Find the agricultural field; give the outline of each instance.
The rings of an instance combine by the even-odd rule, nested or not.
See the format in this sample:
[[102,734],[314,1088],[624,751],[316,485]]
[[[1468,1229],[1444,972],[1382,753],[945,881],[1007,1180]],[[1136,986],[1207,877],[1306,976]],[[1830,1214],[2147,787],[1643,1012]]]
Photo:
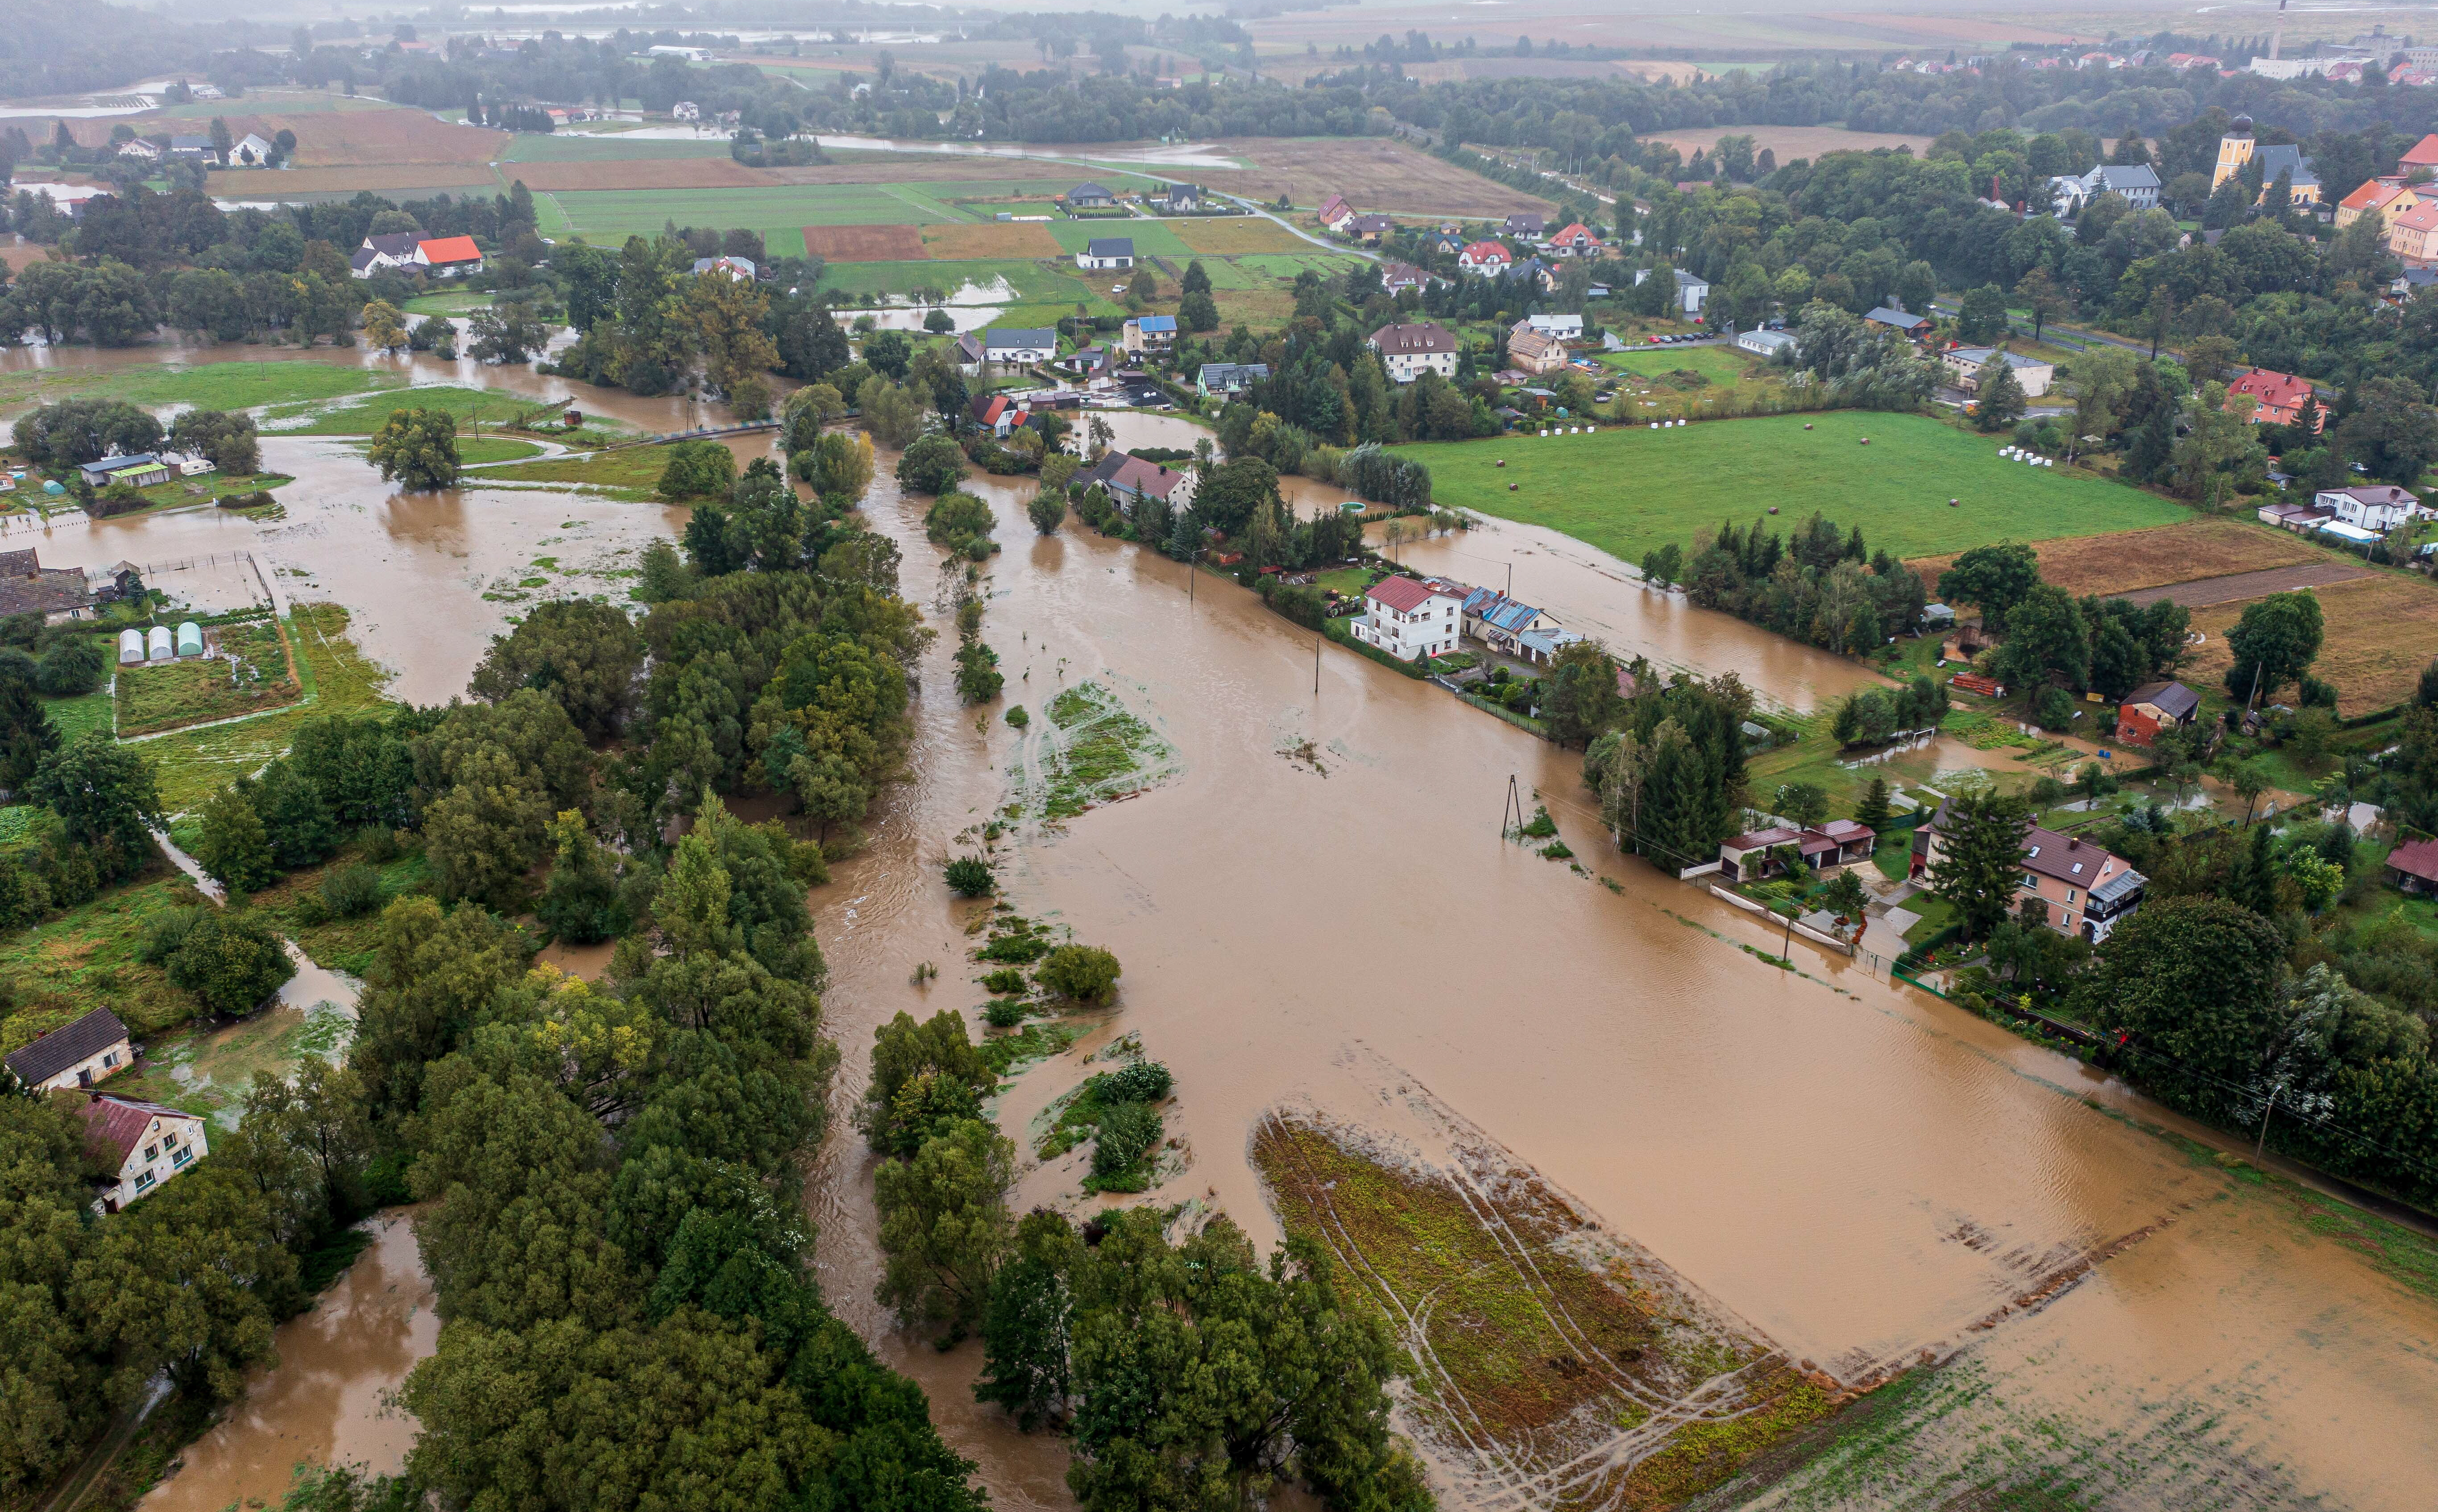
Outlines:
[[1193,181],[1214,189],[1272,203],[1284,192],[1293,205],[1316,206],[1333,192],[1342,194],[1360,210],[1474,218],[1502,218],[1513,212],[1552,210],[1550,202],[1459,168],[1405,143],[1379,137],[1348,138],[1235,138],[1216,142],[1215,149],[1251,166],[1236,168],[1192,168]]
[[502,176],[522,182],[533,193],[619,190],[688,190],[700,188],[776,186],[781,182],[764,170],[740,164],[725,153],[716,157],[668,156],[536,162],[500,169]]
[[331,714],[371,712],[385,708],[387,673],[365,659],[346,637],[349,617],[344,607],[331,604],[296,605],[287,627],[307,699],[264,716],[237,723],[174,730],[147,741],[142,748],[157,762],[162,808],[172,815],[199,809],[209,795],[237,776],[251,773],[288,748],[300,723]]
[[616,244],[630,235],[657,236],[670,220],[681,225],[752,229],[785,245],[807,226],[844,226],[967,221],[985,218],[953,208],[912,184],[859,184],[685,189],[581,190],[538,194],[545,233],[578,235],[597,243]]
[[1265,217],[1237,216],[1232,217],[1179,218],[1166,222],[1192,254],[1210,255],[1232,255],[1305,253],[1314,250],[1311,243]]
[[1089,240],[1122,237],[1132,238],[1138,256],[1184,256],[1190,249],[1167,222],[1148,220],[1114,219],[1054,221],[1046,228],[1069,255],[1084,252]]
[[[2421,673],[2438,655],[2438,584],[2402,571],[2382,571],[2358,579],[2311,589],[2321,605],[2324,624],[2323,646],[2310,671],[2338,689],[2340,712],[2352,717],[2412,698]],[[2232,662],[2225,633],[2240,619],[2245,603],[2230,602],[2192,609],[2191,626],[2207,637],[2184,668],[2184,680],[2196,687],[2218,685]]]
[[[999,258],[1053,259],[1067,254],[1046,224],[992,222],[965,225],[934,224],[921,228],[919,255],[931,260],[953,261],[984,260]],[[812,246],[815,228],[807,228],[807,247]]]
[[624,133],[549,132],[515,134],[500,161],[512,177],[526,177],[530,188],[533,181],[520,170],[521,165],[584,163],[618,161],[732,159],[730,143],[724,134],[713,133],[695,140],[636,139]]
[[1830,151],[1865,151],[1904,147],[1918,156],[1933,139],[1930,135],[1849,131],[1834,127],[1788,127],[1757,125],[1725,127],[1700,132],[1685,132],[1654,136],[1652,140],[1674,147],[1688,163],[1695,151],[1711,152],[1722,135],[1738,134],[1753,136],[1756,150],[1770,149],[1781,165],[1797,158],[1815,160]]
[[[300,696],[277,626],[268,621],[228,624],[210,630],[212,654],[156,665],[121,666],[115,679],[117,733],[126,738],[266,711],[292,703]],[[233,675],[228,654],[240,658],[242,664]]]
[[[2113,596],[2154,587],[2344,558],[2296,535],[2245,519],[2221,518],[2195,519],[2152,529],[2032,542],[2043,578],[2076,595]],[[1932,585],[1952,561],[1953,554],[1912,559],[1907,564]]]
[[468,475],[468,486],[536,486],[578,487],[632,501],[646,501],[655,499],[660,479],[667,465],[667,451],[660,446],[627,448],[583,456],[559,456],[514,463]]
[[1520,434],[1477,441],[1411,445],[1396,449],[1430,466],[1437,503],[1552,527],[1631,562],[1663,543],[1688,545],[1695,531],[1722,518],[1743,522],[1774,506],[1784,527],[1819,510],[1845,527],[1860,526],[1869,546],[1907,557],[1952,552],[1996,540],[2093,536],[2174,522],[2189,517],[2182,505],[2089,475],[2027,467],[2000,459],[1986,440],[1926,417],[1854,412],[1824,412],[1721,421],[1659,431],[1616,424],[1590,435],[1542,438]]

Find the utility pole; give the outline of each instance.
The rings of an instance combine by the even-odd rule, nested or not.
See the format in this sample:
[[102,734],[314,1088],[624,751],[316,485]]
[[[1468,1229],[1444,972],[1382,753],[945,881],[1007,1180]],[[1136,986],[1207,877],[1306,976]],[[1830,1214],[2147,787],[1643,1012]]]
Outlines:
[[2277,1099],[2283,1089],[2281,1083],[2273,1088],[2264,1113],[2255,1148],[2255,1164],[2259,1163],[2265,1151],[2265,1137]]
[[1510,773],[1510,782],[1502,814],[1502,838],[1519,835],[1527,821],[1522,809],[1520,789],[1515,775]]
[[1316,638],[1315,643],[1315,670],[1314,692],[1316,698],[1320,691],[1321,655],[1321,640]]

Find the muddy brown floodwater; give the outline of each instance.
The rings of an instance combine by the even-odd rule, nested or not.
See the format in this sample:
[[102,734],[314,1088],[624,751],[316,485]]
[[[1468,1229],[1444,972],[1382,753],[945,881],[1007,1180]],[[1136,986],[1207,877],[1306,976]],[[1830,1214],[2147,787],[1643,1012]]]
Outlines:
[[[950,901],[937,870],[998,806],[1025,739],[998,715],[1094,678],[1176,748],[1177,772],[1154,791],[1002,844],[1000,873],[1013,904],[1115,950],[1126,965],[1121,1002],[1071,1053],[1016,1077],[997,1111],[1015,1134],[1086,1073],[1081,1055],[1129,1031],[1178,1076],[1169,1124],[1189,1162],[1151,1201],[1215,1204],[1265,1242],[1277,1229],[1246,1154],[1257,1119],[1283,1106],[1430,1148],[1412,1100],[1427,1093],[1791,1356],[1850,1382],[1950,1353],[1987,1384],[1939,1450],[1969,1465],[1995,1403],[2040,1428],[2035,1446],[2106,1444],[2119,1504],[2426,1507],[2438,1461],[2438,1307],[2140,1124],[2171,1121],[2107,1078],[1848,963],[1800,953],[1793,976],[1735,946],[1776,946],[1749,917],[1619,855],[1580,816],[1578,758],[1348,653],[1316,642],[1215,575],[1189,598],[1175,564],[1084,531],[1039,538],[1022,518],[1027,487],[979,479],[999,519],[984,636],[1003,656],[1005,700],[980,712],[956,705],[945,636],[926,662],[909,779],[885,798],[867,848],[817,894],[829,1027],[843,1049],[833,1130],[806,1187],[827,1295],[887,1359],[924,1383],[947,1439],[979,1461],[1000,1506],[1067,1506],[1062,1442],[1018,1434],[970,1400],[975,1347],[942,1354],[895,1331],[871,1299],[877,1268],[867,1156],[844,1118],[865,1079],[873,1027],[897,1012],[980,1006],[963,956],[970,906]],[[658,506],[479,488],[433,499],[397,496],[339,443],[274,437],[266,452],[297,477],[287,521],[262,527],[203,514],[58,529],[42,543],[62,564],[250,546],[287,571],[288,593],[343,602],[403,697],[452,694],[517,601],[482,595],[539,554],[561,558],[552,591],[612,591],[614,562],[684,517]],[[1856,669],[1640,589],[1613,559],[1528,527],[1502,524],[1411,549],[1412,563],[1487,582],[1498,557],[1515,561],[1517,593],[1656,661],[1740,674],[1763,697],[1803,708],[1858,684]],[[416,1335],[393,1321],[340,1345],[345,1370],[274,1373],[238,1416],[343,1451],[348,1382],[401,1377]],[[1546,795],[1586,874],[1500,840],[1498,816],[1510,776]],[[908,596],[931,601],[937,555],[883,459],[866,516],[904,545]],[[1073,1157],[1022,1172],[1017,1201],[1086,1208]],[[2104,1257],[2045,1308],[2015,1310],[2027,1285]],[[2173,1479],[2197,1463],[2228,1467],[2235,1493],[2197,1498]],[[232,1493],[191,1469],[168,1490],[217,1507]],[[430,378],[571,390],[456,365]],[[1900,1500],[1864,1491],[1786,1503],[1870,1506]],[[1122,439],[1190,447],[1192,428],[1130,434]],[[1465,1466],[1439,1464],[1440,1484],[1460,1503]],[[585,391],[590,408],[651,405]],[[294,1379],[294,1406],[256,1416]]]
[[[1613,888],[1498,838],[1508,778],[1580,804],[1578,758],[1333,647],[1314,691],[1314,639],[1212,575],[1189,602],[1181,568],[1085,531],[1037,537],[1020,513],[1025,489],[980,481],[1000,519],[984,636],[1002,655],[1008,693],[980,718],[947,698],[946,638],[927,665],[911,782],[891,795],[871,845],[819,898],[830,1026],[844,1050],[839,1125],[811,1187],[825,1286],[838,1308],[932,1393],[936,1417],[1010,1506],[1064,1505],[1059,1447],[1016,1434],[970,1403],[973,1347],[943,1356],[893,1334],[869,1296],[876,1266],[866,1156],[842,1116],[865,1076],[872,1027],[895,1012],[978,1008],[957,905],[936,870],[996,808],[1024,740],[998,713],[1097,678],[1179,751],[1182,771],[1163,787],[1003,847],[1001,877],[1014,905],[1114,949],[1125,964],[1122,1007],[1067,1056],[1019,1075],[998,1110],[1013,1134],[1087,1073],[1081,1055],[1128,1031],[1179,1078],[1169,1123],[1192,1162],[1149,1201],[1213,1203],[1263,1240],[1277,1232],[1246,1151],[1256,1119],[1284,1105],[1423,1143],[1401,1095],[1427,1091],[1793,1356],[1851,1382],[1960,1348],[2062,1436],[2140,1445],[2164,1422],[2190,1428],[2145,1460],[2206,1450],[2334,1505],[2414,1506],[2438,1465],[2438,1310],[2336,1243],[2316,1242],[2131,1119],[2164,1117],[2107,1078],[1855,966],[1806,955],[1793,977],[1733,945],[1776,945],[1740,914],[1623,857],[1567,807],[1552,804],[1569,844]],[[1507,524],[1444,545],[1451,568],[1490,540],[1519,551],[1517,590],[1604,628],[1618,648],[1744,675],[1765,694],[1800,706],[1857,681],[1851,669],[1643,591],[1589,549]],[[937,553],[920,538],[921,501],[897,498],[885,462],[866,513],[904,544],[909,596],[927,599]],[[1023,1172],[1016,1202],[1086,1208],[1073,1157]],[[2058,1302],[2015,1321],[2002,1318],[2031,1285],[2114,1250]],[[1327,773],[1285,758],[1309,740]],[[922,960],[941,966],[936,983],[909,982]]]
[[150,1512],[215,1512],[234,1504],[277,1503],[299,1462],[362,1464],[381,1474],[398,1469],[415,1431],[413,1419],[387,1407],[385,1400],[415,1361],[433,1352],[438,1329],[432,1287],[421,1268],[408,1214],[393,1213],[369,1221],[375,1240],[343,1278],[307,1312],[280,1327],[274,1335],[279,1363],[183,1454],[183,1467],[140,1503]]

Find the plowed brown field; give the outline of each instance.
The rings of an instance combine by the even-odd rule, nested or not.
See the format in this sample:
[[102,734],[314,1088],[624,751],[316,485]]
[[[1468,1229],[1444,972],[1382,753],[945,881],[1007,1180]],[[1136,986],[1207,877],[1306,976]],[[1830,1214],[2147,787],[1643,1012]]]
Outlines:
[[1218,149],[1256,165],[1247,169],[1194,170],[1194,181],[1232,193],[1273,202],[1283,191],[1296,205],[1316,205],[1334,191],[1362,210],[1478,217],[1553,209],[1547,202],[1463,170],[1405,144],[1380,138],[1288,139],[1222,139]]
[[922,260],[929,256],[917,226],[894,224],[883,225],[807,226],[803,233],[806,254],[832,261],[885,261]]
[[[2032,542],[2043,579],[2077,595],[2109,596],[2144,589],[2320,561],[2328,555],[2294,535],[2235,519],[2214,519],[2126,532]],[[1914,559],[1905,564],[1920,573],[1934,598],[1937,575],[1955,560],[1952,554]]]
[[979,223],[941,223],[921,227],[928,256],[936,260],[965,260],[1005,258],[1057,258],[1065,255],[1046,225],[1035,222],[990,222]]

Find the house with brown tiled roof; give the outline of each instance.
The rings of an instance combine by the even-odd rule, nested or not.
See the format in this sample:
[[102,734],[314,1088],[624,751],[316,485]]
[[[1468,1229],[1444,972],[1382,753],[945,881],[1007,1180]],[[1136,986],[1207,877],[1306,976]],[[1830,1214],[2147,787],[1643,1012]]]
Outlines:
[[47,624],[80,619],[96,598],[82,569],[42,569],[36,550],[29,548],[0,553],[0,618],[27,613],[42,613]]
[[105,1214],[115,1213],[191,1168],[208,1153],[204,1119],[166,1105],[96,1092],[77,1110],[85,1124],[87,1145],[106,1173],[98,1182],[95,1211]]
[[[2234,412],[2236,398],[2246,396],[2255,401],[2252,418],[2256,422],[2290,425],[2298,418],[2305,399],[2311,394],[2311,384],[2294,375],[2256,367],[2230,381],[2227,387],[2228,410]],[[2314,433],[2324,427],[2324,409],[2315,410]]]
[[1366,613],[1349,626],[1355,640],[1407,660],[1457,651],[1461,631],[1460,609],[1464,595],[1455,585],[1394,575],[1366,589]]

